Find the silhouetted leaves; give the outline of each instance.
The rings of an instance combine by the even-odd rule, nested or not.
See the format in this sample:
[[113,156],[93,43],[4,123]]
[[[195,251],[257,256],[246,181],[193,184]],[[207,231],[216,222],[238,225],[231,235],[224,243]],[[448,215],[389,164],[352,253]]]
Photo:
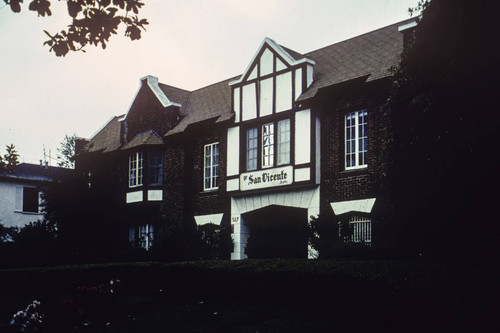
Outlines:
[[487,260],[488,255],[494,255],[498,245],[498,227],[491,222],[496,220],[492,213],[496,200],[490,193],[500,185],[500,157],[496,154],[500,119],[498,112],[498,55],[491,51],[495,38],[495,11],[482,1],[470,1],[422,0],[414,12],[423,11],[415,31],[402,56],[402,61],[393,78],[393,90],[389,103],[394,115],[394,139],[390,144],[390,166],[387,180],[396,210],[396,219],[401,228],[398,239],[406,249],[419,255],[452,259]]
[[[70,51],[82,51],[88,44],[96,46],[100,45],[105,50],[110,37],[116,34],[120,25],[125,26],[125,36],[130,38],[133,41],[141,38],[141,33],[149,23],[146,19],[141,19],[137,16],[144,3],[138,0],[114,0],[111,4],[111,0],[67,0],[68,15],[73,19],[66,30],[62,30],[55,35],[44,32],[49,36],[49,40],[43,42],[58,56],[64,56]],[[51,16],[50,3],[48,0],[32,0],[29,5],[29,10],[37,12],[39,16]],[[17,13],[21,11],[21,6],[22,0],[4,0],[5,3],[10,6],[12,11]]]

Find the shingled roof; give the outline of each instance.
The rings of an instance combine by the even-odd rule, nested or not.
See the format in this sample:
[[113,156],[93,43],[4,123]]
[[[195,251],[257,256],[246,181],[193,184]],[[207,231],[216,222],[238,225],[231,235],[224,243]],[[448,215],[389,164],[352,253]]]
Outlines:
[[145,132],[137,134],[137,135],[120,149],[124,149],[123,150],[132,148],[145,145],[160,145],[164,143],[164,141],[154,130],[150,130]]
[[187,103],[181,110],[182,114],[185,116],[176,127],[169,131],[166,135],[170,135],[182,132],[191,124],[211,119],[218,120],[224,120],[232,118],[231,97],[231,89],[228,83],[236,78],[232,78],[194,91],[190,95],[190,97]]
[[86,144],[85,149],[86,152],[108,152],[118,150],[121,144],[120,141],[120,132],[121,126],[119,121],[124,115],[114,117],[95,135],[91,138],[88,144]]
[[304,100],[313,97],[319,89],[339,83],[368,75],[367,81],[371,81],[383,78],[389,76],[391,66],[395,66],[399,63],[403,45],[403,36],[398,30],[398,26],[415,20],[410,19],[331,45],[306,54],[304,56],[317,62],[314,69],[314,80],[312,86],[300,96],[298,100]]
[[[302,54],[285,47],[280,46],[297,61],[306,58],[315,62],[314,69],[314,80],[311,86],[299,97],[297,101],[303,101],[314,97],[321,88],[362,77],[367,77],[367,81],[372,81],[390,76],[389,69],[399,63],[403,45],[403,37],[397,28],[416,19],[409,19],[308,53]],[[191,92],[178,88],[160,83],[158,85],[162,92],[167,96],[170,101],[181,105],[180,112],[182,117],[179,123],[172,129],[166,133],[159,133],[166,136],[184,132],[190,125],[204,121],[211,120],[219,122],[231,119],[233,115],[231,104],[231,91],[230,82],[240,79],[241,75],[210,85]],[[120,148],[120,125],[118,121],[122,116],[114,118],[97,134],[92,138],[87,146],[87,151],[91,152],[98,151],[107,152],[116,150]],[[133,143],[129,142],[127,149]]]

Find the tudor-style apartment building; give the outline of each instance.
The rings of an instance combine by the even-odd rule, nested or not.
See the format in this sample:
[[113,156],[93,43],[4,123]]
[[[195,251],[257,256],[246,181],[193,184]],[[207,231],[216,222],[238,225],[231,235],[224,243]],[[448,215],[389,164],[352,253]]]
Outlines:
[[[384,173],[383,144],[390,119],[390,111],[382,109],[390,88],[390,67],[398,65],[406,34],[417,24],[412,20],[407,20],[304,54],[293,51],[268,38],[264,39],[242,75],[193,91],[188,91],[160,83],[155,76],[147,76],[141,79],[140,89],[127,113],[113,118],[92,138],[78,147],[77,169],[84,170],[89,176],[89,187],[93,176],[104,169],[117,171],[121,180],[115,191],[126,213],[129,241],[148,250],[167,223],[195,221],[199,226],[209,223],[230,225],[233,242],[232,259],[246,259],[245,247],[256,225],[265,225],[271,218],[296,225],[307,224],[311,217],[321,214],[341,217],[350,223],[352,233],[347,241],[376,245],[389,235],[382,220],[377,218],[376,210],[383,211],[385,206],[380,176]],[[315,256],[305,241],[304,250],[299,256]]]

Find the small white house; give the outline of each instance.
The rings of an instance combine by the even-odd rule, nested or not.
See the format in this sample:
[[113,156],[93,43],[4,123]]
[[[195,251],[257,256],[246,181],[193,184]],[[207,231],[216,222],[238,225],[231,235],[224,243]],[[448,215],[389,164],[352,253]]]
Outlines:
[[41,201],[40,190],[42,185],[47,183],[53,181],[55,177],[64,173],[72,172],[71,170],[57,167],[42,166],[34,164],[22,163],[17,165],[14,173],[10,173],[4,172],[0,173],[0,223],[7,227],[22,227],[29,223],[43,219],[43,215],[41,209]]

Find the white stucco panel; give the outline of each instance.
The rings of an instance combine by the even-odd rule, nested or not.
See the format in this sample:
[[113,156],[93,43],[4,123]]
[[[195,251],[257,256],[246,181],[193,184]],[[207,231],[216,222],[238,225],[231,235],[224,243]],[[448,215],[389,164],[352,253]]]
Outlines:
[[269,74],[273,72],[273,64],[274,56],[272,52],[267,48],[266,48],[263,53],[260,59],[260,75],[263,76]]
[[229,179],[231,180],[227,180],[226,185],[226,192],[235,191],[239,190],[239,179]]
[[162,201],[163,199],[163,191],[161,190],[148,190],[147,194],[148,196],[148,201]]
[[300,96],[302,93],[302,68],[295,70],[295,100],[297,100]]
[[295,169],[295,181],[297,182],[302,181],[306,181],[310,180],[310,168],[298,168],[300,169]]
[[264,80],[260,81],[260,117],[272,114],[273,104],[273,78],[269,78]]
[[353,200],[349,201],[335,202],[331,203],[331,206],[335,214],[336,215],[340,215],[349,212],[354,212],[371,213],[373,207],[376,200],[376,198],[369,198],[371,199]]
[[216,214],[202,215],[194,216],[196,223],[199,226],[211,223],[213,224],[220,225],[222,220],[223,214],[224,213],[219,213],[221,214]]
[[238,87],[233,90],[233,107],[235,114],[235,123],[238,123],[240,120],[240,88]]
[[276,76],[276,112],[279,112],[291,109],[292,107],[292,71]]
[[255,83],[254,83],[243,86],[242,115],[242,121],[253,119],[257,118],[257,112],[256,91],[256,87]]
[[295,164],[301,164],[310,162],[311,148],[311,120],[310,109],[296,112],[295,117],[295,137],[301,140],[295,140]]
[[239,149],[240,127],[232,127],[228,128],[227,135],[227,176],[238,175],[239,173]]
[[143,192],[141,189],[140,191],[136,191],[127,193],[126,196],[126,203],[130,203],[139,202],[143,201]]

